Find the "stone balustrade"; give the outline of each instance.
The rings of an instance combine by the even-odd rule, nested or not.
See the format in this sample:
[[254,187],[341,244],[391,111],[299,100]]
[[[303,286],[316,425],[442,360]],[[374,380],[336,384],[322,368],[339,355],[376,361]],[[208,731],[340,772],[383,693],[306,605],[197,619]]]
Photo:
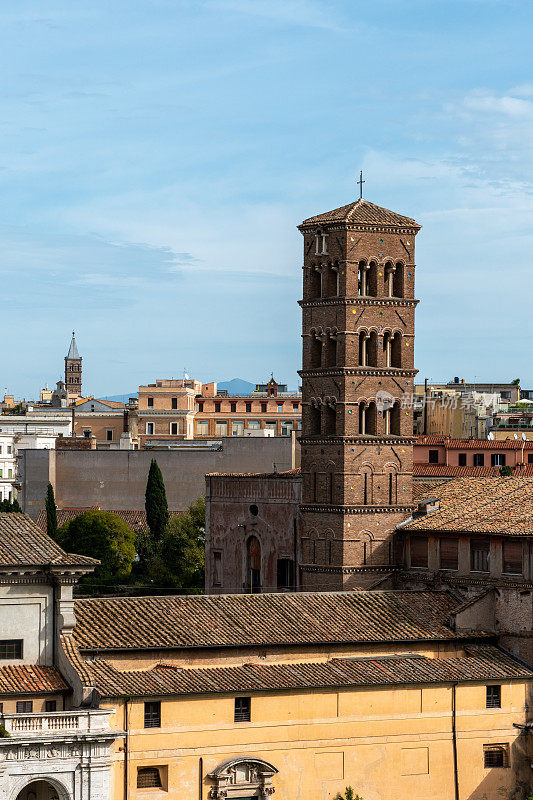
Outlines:
[[109,711],[96,709],[92,710],[76,710],[45,713],[17,714],[4,714],[0,716],[0,720],[10,737],[21,735],[25,736],[34,734],[67,733],[83,733],[103,731],[109,729]]

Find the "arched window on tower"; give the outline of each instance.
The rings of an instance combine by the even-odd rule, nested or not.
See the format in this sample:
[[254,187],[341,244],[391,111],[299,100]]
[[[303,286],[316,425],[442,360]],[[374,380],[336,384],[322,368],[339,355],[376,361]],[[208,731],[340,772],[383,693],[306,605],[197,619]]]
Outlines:
[[328,367],[332,367],[336,366],[337,344],[336,334],[333,332],[329,332],[325,340],[325,347],[322,348],[323,356],[323,366]]
[[322,342],[318,336],[316,332],[311,332],[309,340],[309,345],[310,349],[309,362],[310,368],[318,368],[321,366],[322,352]]
[[377,435],[377,411],[375,402],[370,402],[365,410],[365,433],[368,435]]
[[377,263],[374,261],[370,261],[368,270],[367,279],[367,295],[370,296],[376,297],[378,293],[377,290]]
[[367,355],[368,337],[368,333],[365,331],[361,331],[359,335],[359,366],[367,366]]
[[393,283],[393,297],[404,298],[404,267],[401,262],[397,262],[395,266],[394,276]]
[[391,361],[390,366],[394,368],[401,368],[402,342],[402,336],[400,332],[396,332],[392,338],[391,343]]
[[316,234],[315,239],[315,254],[327,254],[328,250],[327,243],[327,234],[326,234],[319,230]]
[[321,416],[320,409],[317,405],[311,404],[308,407],[309,429],[308,435],[320,435]]
[[309,269],[309,296],[312,298],[317,298],[321,296],[321,267],[317,264],[312,264]]
[[371,331],[369,335],[368,339],[366,343],[366,356],[367,366],[377,366],[377,356],[378,352],[377,331]]
[[358,292],[359,296],[367,296],[367,286],[368,266],[365,261],[360,261],[358,268]]
[[392,336],[391,332],[387,331],[383,334],[383,344],[384,364],[385,368],[391,367],[392,347]]
[[390,434],[393,435],[400,436],[401,410],[399,401],[396,401],[393,406],[389,411],[390,417]]
[[393,263],[389,261],[385,265],[384,272],[385,296],[389,297],[393,297],[393,291],[394,273],[395,269]]
[[250,593],[259,593],[261,590],[261,548],[259,540],[254,535],[248,538],[247,547],[247,569],[246,584],[247,588]]
[[396,504],[397,500],[397,474],[393,468],[389,468],[386,474],[387,488],[387,499],[388,505],[392,505]]

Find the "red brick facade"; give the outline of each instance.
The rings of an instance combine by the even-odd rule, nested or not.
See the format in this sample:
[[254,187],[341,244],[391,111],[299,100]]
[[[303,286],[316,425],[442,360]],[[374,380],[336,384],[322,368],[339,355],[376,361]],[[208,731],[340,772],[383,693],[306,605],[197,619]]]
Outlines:
[[393,563],[392,536],[395,526],[406,519],[412,511],[412,480],[413,408],[402,406],[402,395],[412,395],[414,378],[415,238],[420,226],[414,221],[362,200],[350,205],[305,221],[298,227],[304,236],[303,315],[302,424],[302,478],[303,482],[301,555],[300,572],[302,588],[312,590],[347,589],[360,584],[362,575]]

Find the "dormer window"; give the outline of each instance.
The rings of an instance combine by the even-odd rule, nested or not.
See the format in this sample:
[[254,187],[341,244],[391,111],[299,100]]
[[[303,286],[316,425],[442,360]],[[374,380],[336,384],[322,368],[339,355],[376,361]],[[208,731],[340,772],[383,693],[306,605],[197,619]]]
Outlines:
[[320,231],[316,235],[316,247],[315,254],[320,255],[328,253],[327,240],[328,236]]

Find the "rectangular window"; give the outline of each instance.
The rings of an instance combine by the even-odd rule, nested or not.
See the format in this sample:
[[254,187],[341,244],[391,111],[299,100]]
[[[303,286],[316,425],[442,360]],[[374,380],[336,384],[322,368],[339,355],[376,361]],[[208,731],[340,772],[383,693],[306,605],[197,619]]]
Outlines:
[[236,413],[237,409],[237,405],[236,402],[231,402],[230,405],[230,412],[232,413]]
[[149,408],[153,408],[154,406],[154,398],[152,397],[148,397],[147,400],[147,405]]
[[298,412],[299,408],[299,403],[295,402],[293,402],[292,407],[294,412]]
[[458,538],[440,538],[440,568],[444,570],[458,570]]
[[251,429],[256,430],[260,429],[260,421],[256,420],[249,420],[248,423],[248,428]]
[[9,445],[7,447],[7,454],[12,454],[12,447],[13,446]]
[[106,440],[108,441],[112,441],[113,439],[113,430],[111,429],[107,429],[106,432]]
[[223,421],[225,422],[216,422],[215,427],[215,435],[222,436],[227,436],[227,422]]
[[172,422],[171,425],[171,432],[170,430],[171,435],[177,435],[178,433],[178,423],[176,422]]
[[4,453],[3,452],[3,446],[4,445],[0,444],[0,454]]
[[428,567],[428,537],[416,536],[410,538],[410,547],[411,567]]
[[486,708],[501,708],[501,685],[487,685],[486,690]]
[[261,405],[261,413],[267,413],[267,404],[266,402],[262,402]]
[[282,404],[277,404],[277,413],[283,413],[284,407],[285,406],[281,403]]
[[221,409],[221,403],[219,402],[215,402],[215,413],[220,413]]
[[235,699],[234,722],[250,722],[251,718],[251,697],[236,697]]
[[154,423],[150,422],[147,422],[146,425],[146,434],[149,435],[153,435],[154,433]]
[[50,713],[56,712],[57,708],[57,701],[55,700],[46,700],[45,703],[45,712]]
[[178,398],[176,397],[172,397],[171,406],[173,410],[176,410],[178,407]]
[[91,429],[84,429],[83,432],[84,438],[91,438]]
[[509,574],[521,575],[523,572],[523,545],[521,541],[511,540],[507,540],[503,539],[503,572]]
[[[529,453],[528,456],[528,462],[529,464],[533,464],[533,454]],[[1,453],[1,449],[0,451]]]
[[197,434],[200,435],[208,435],[209,430],[209,425],[208,421],[201,421],[197,422]]
[[286,558],[279,558],[277,561],[277,586],[278,590],[285,591],[294,590],[294,563],[292,559]]
[[490,552],[490,541],[487,539],[472,539],[470,543],[471,555],[471,571],[489,572]]
[[162,784],[160,768],[151,766],[153,767],[141,767],[137,768],[137,788],[162,788]]
[[233,422],[232,423],[232,435],[235,436],[243,436],[244,434],[244,421],[235,421]]
[[437,450],[429,450],[428,461],[428,463],[433,464],[437,464],[439,460],[439,451]]
[[198,405],[198,411],[201,413],[203,413],[204,409],[204,404],[203,402],[199,402]]
[[33,701],[17,701],[16,706],[16,713],[21,714],[28,714],[33,713]]
[[13,476],[13,471],[10,467],[10,469],[8,469],[8,478],[12,478]]
[[161,701],[149,701],[144,703],[144,728],[161,728]]
[[474,453],[473,458],[473,465],[476,466],[484,466],[484,453]]
[[506,457],[505,453],[492,453],[491,456],[491,466],[496,467],[502,467],[506,465]]
[[0,640],[0,659],[23,659],[23,639],[13,639],[11,640]]
[[484,766],[486,769],[499,768],[505,768],[509,767],[509,759],[508,746],[503,744],[501,745],[483,745],[484,757]]
[[459,453],[458,456],[458,465],[461,466],[466,466],[467,464],[467,458],[466,453]]
[[252,411],[252,403],[248,402],[245,404],[246,412],[247,413],[251,413]]
[[0,478],[4,477],[3,476],[3,470],[4,469],[0,468]]
[[213,551],[213,571],[212,586],[222,586],[222,551]]

